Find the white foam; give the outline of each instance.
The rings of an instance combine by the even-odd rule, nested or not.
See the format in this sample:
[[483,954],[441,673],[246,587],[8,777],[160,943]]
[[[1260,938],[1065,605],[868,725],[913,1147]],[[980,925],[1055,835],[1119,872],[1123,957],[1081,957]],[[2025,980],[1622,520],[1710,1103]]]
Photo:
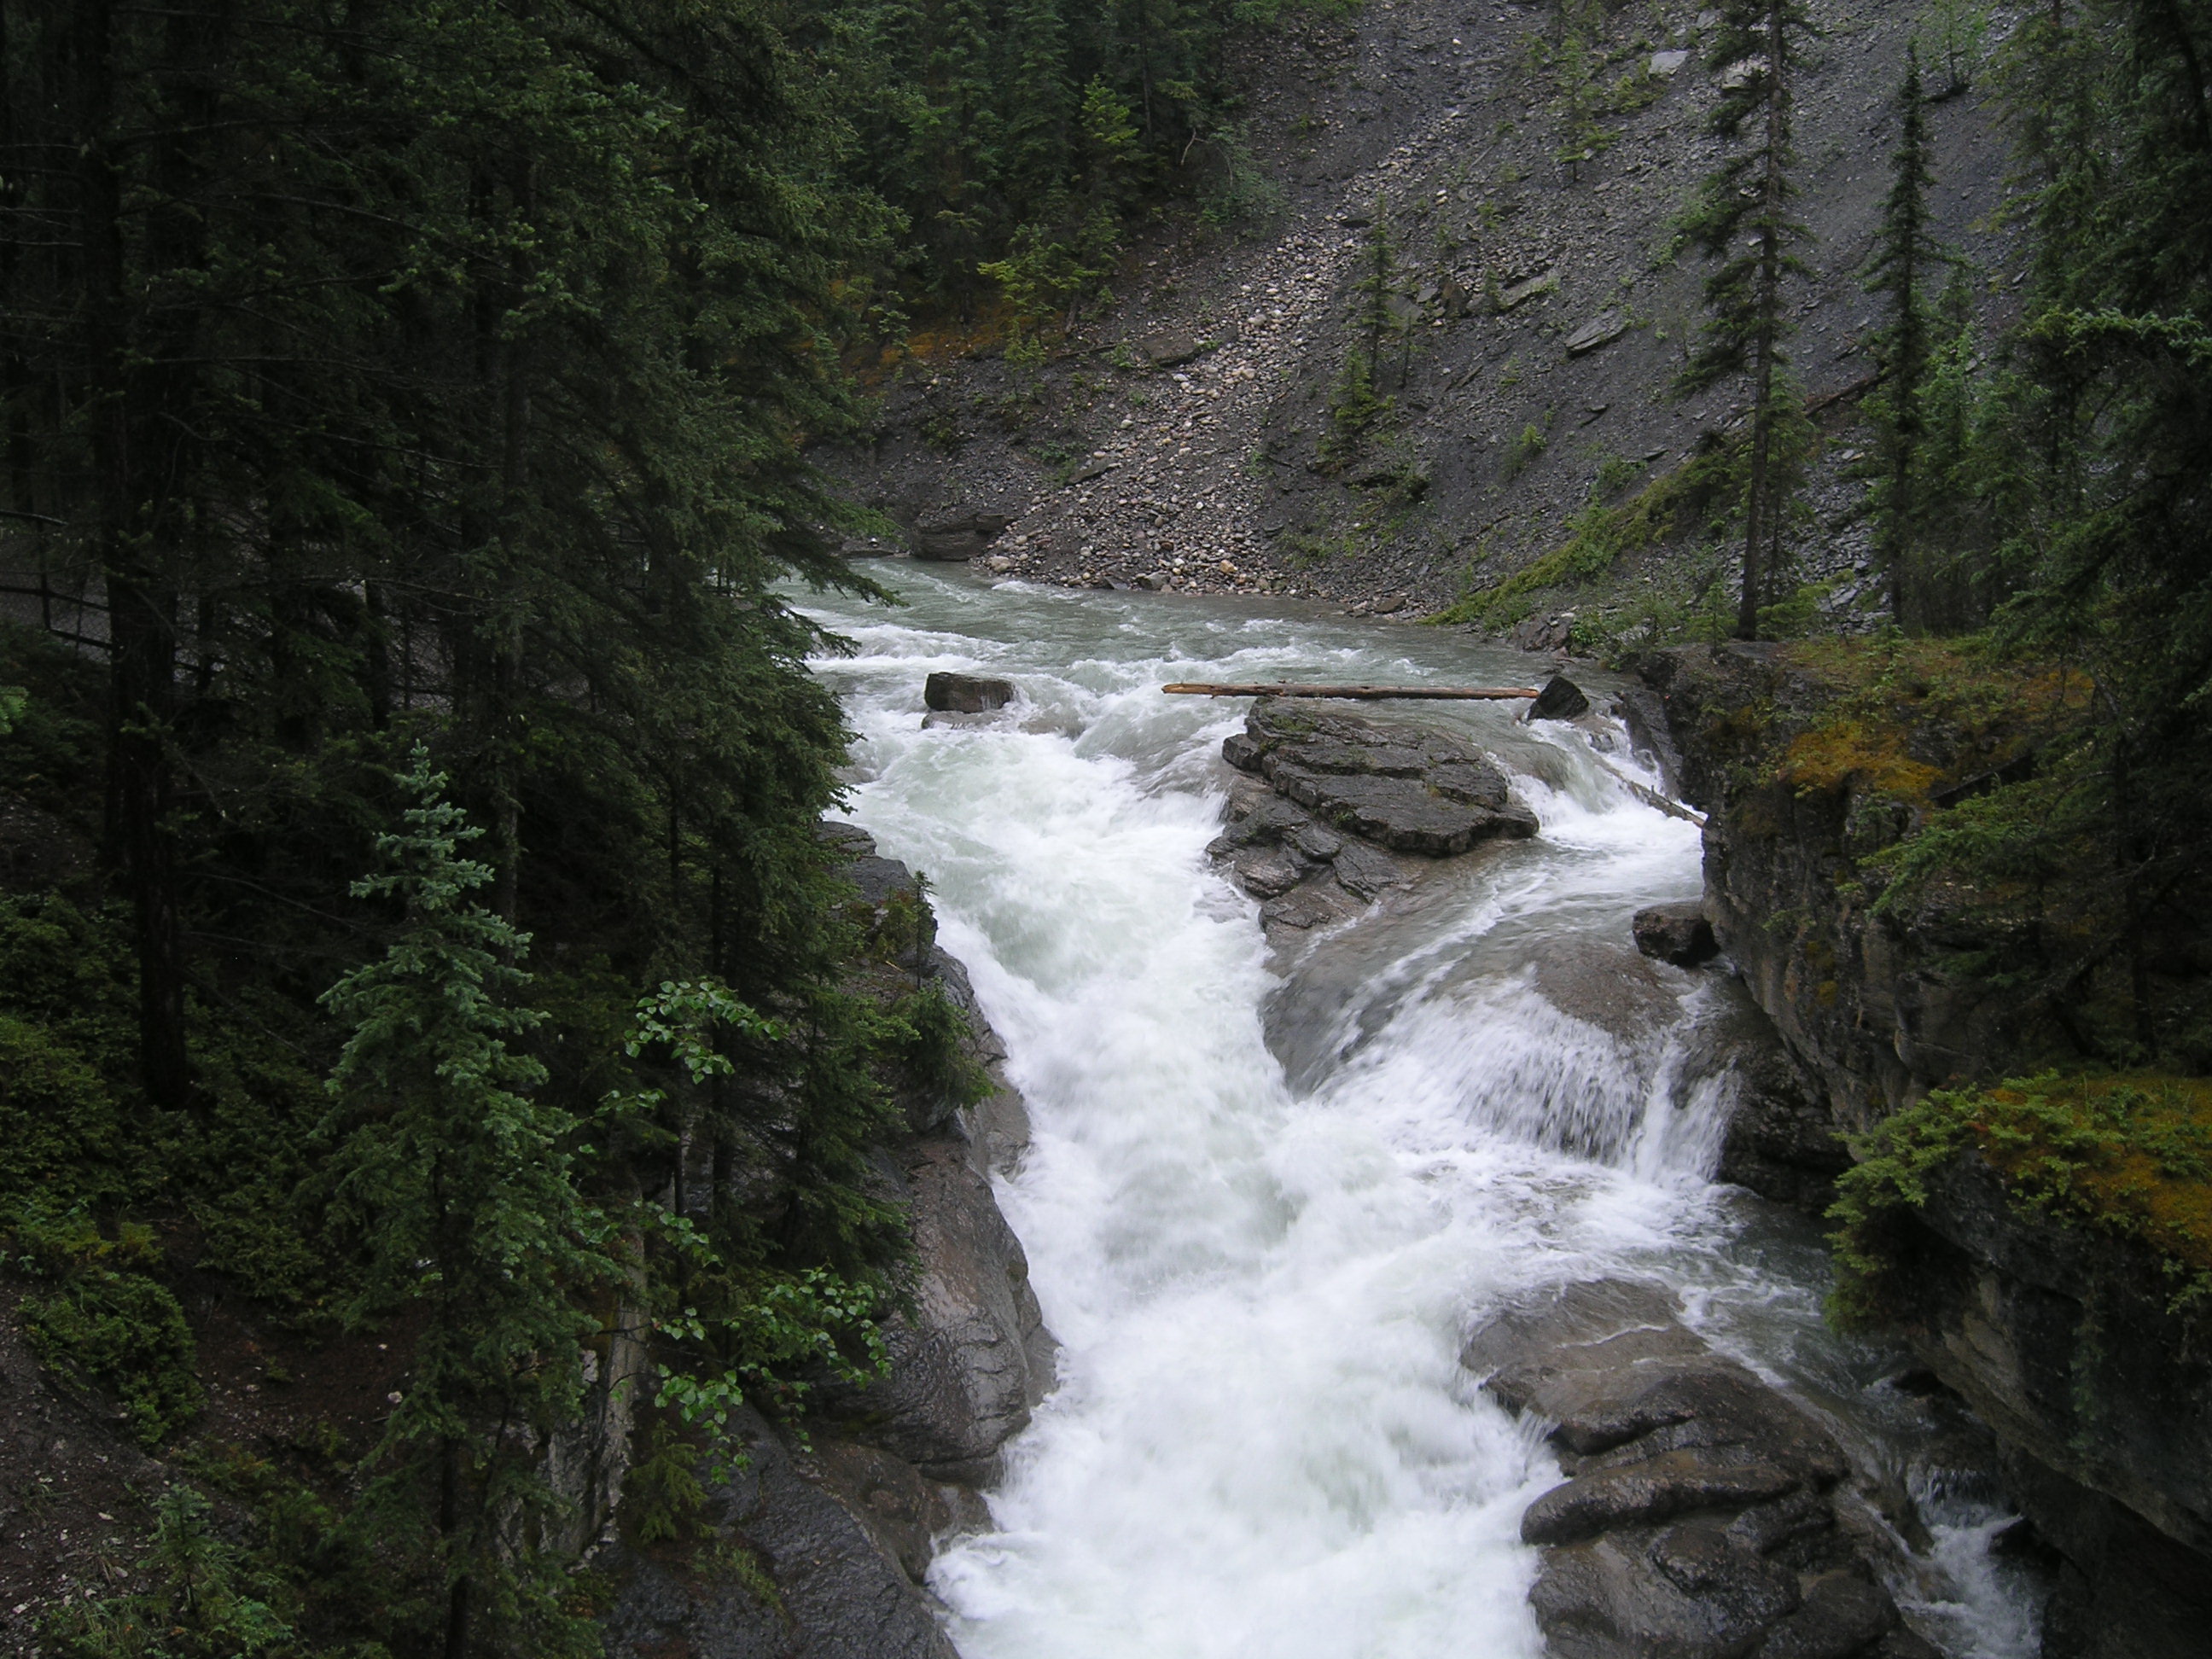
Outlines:
[[[1062,1343],[1060,1388],[1012,1447],[990,1534],[952,1542],[930,1575],[967,1659],[1534,1659],[1542,1647],[1525,1600],[1535,1559],[1516,1538],[1519,1512],[1558,1473],[1528,1431],[1480,1395],[1456,1356],[1482,1312],[1533,1285],[1623,1271],[1708,1283],[1726,1279],[1726,1226],[1706,1185],[1726,1108],[1717,1086],[1678,1099],[1679,1054],[1662,1027],[1618,1036],[1548,1002],[1533,969],[1544,955],[1583,939],[1618,947],[1636,906],[1698,890],[1697,830],[1637,803],[1573,733],[1517,728],[1497,708],[1447,713],[1514,764],[1544,834],[1482,860],[1412,922],[1373,973],[1297,1012],[1323,1062],[1294,1091],[1264,1037],[1273,980],[1255,910],[1206,860],[1224,775],[1215,755],[1244,706],[1158,696],[1163,680],[1311,672],[1376,678],[1466,672],[1449,641],[1283,620],[1219,616],[1137,596],[1067,594],[915,574],[912,612],[830,617],[866,653],[823,664],[861,737],[853,816],[931,878],[946,945],[967,963],[1030,1109],[1035,1142],[1000,1199],[1025,1247],[1047,1320]],[[920,680],[930,666],[983,665],[1014,678],[1034,719],[933,732],[919,726]]]

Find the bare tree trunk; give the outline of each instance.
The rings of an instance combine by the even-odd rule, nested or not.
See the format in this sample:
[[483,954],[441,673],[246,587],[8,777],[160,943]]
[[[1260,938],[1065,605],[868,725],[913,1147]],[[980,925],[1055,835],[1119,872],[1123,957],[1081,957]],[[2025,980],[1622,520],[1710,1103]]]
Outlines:
[[86,0],[77,15],[83,143],[76,169],[83,251],[85,337],[94,406],[92,449],[95,538],[110,611],[108,858],[121,866],[133,904],[138,975],[141,1072],[149,1098],[158,1106],[176,1109],[190,1101],[191,1075],[185,1041],[183,944],[169,818],[173,789],[167,756],[175,663],[175,604],[156,526],[147,522],[153,482],[144,477],[147,458],[138,453],[153,412],[144,406],[154,388],[139,386],[130,366],[120,165],[112,152],[117,72],[112,0]]
[[[455,1576],[448,1589],[442,1644],[442,1659],[466,1659],[471,1613],[471,1577],[465,1571]],[[463,1442],[449,1438],[444,1444],[441,1462],[439,1521],[441,1536],[451,1546],[460,1522]]]
[[[495,599],[501,610],[494,649],[495,749],[495,908],[510,924],[517,920],[520,853],[519,756],[520,745],[516,711],[522,641],[521,614],[512,594]],[[501,538],[502,574],[509,580],[520,568],[520,524],[527,483],[528,434],[531,418],[530,364],[527,341],[516,337],[505,346],[502,420]],[[514,207],[520,216],[530,214],[534,193],[534,167],[526,167],[516,185]],[[520,258],[512,270],[511,303],[526,291],[530,273]]]
[[1151,9],[1150,0],[1136,0],[1137,42],[1139,63],[1145,137],[1148,146],[1156,142],[1155,131]]

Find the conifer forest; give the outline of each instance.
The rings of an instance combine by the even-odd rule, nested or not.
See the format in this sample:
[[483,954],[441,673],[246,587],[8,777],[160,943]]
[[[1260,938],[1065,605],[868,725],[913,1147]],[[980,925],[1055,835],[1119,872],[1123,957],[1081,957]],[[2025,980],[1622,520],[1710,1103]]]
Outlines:
[[[0,0],[0,1653],[18,1659],[1236,1659],[2186,1658],[2212,1644],[2212,16],[2199,0]],[[1539,703],[1300,702],[1160,696],[1188,680],[1546,689]]]

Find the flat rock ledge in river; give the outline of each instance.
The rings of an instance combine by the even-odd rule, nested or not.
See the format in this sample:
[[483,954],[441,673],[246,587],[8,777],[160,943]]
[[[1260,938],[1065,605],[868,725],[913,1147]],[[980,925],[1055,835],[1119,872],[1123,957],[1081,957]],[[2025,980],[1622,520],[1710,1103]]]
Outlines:
[[1522,1537],[1543,1551],[1530,1601],[1553,1659],[1936,1659],[1937,1650],[1905,1626],[1868,1560],[1879,1529],[1842,1482],[1848,1467],[1835,1441],[1802,1410],[1682,1326],[1672,1293],[1652,1285],[1605,1280],[1568,1287],[1540,1306],[1505,1315],[1479,1331],[1462,1356],[1488,1393],[1511,1409],[1547,1421],[1566,1481],[1540,1497],[1522,1516]]
[[1538,828],[1534,815],[1511,799],[1506,777],[1480,749],[1449,734],[1313,710],[1275,699],[1260,699],[1249,714],[1245,731],[1224,741],[1224,759],[1254,781],[1232,789],[1226,830],[1208,850],[1230,862],[1241,886],[1264,902],[1264,921],[1301,929],[1346,916],[1405,878],[1390,853],[1435,859],[1455,856],[1488,839],[1529,837]]

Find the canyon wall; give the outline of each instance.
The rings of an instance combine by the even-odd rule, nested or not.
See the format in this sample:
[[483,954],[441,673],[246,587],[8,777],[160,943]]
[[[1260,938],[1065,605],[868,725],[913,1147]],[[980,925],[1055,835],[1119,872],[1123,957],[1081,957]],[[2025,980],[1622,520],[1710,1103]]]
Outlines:
[[[1658,652],[1641,665],[1646,689],[1626,699],[1632,722],[1683,795],[1705,811],[1706,908],[1718,940],[1811,1091],[1751,1091],[1733,1146],[1782,1147],[1773,1171],[1741,1152],[1729,1177],[1795,1200],[1789,1149],[1863,1131],[1936,1085],[2001,1077],[2069,1058],[2063,1018],[1960,971],[1959,955],[1975,943],[1969,926],[1937,898],[1880,913],[1861,861],[1903,836],[1918,810],[1855,772],[1814,787],[1784,760],[1836,696],[1790,647],[1737,643]],[[2046,1659],[2176,1659],[2204,1654],[2212,1622],[2212,1322],[2202,1310],[2169,1306],[2173,1285],[2126,1240],[2040,1215],[2010,1200],[1993,1170],[1971,1153],[1939,1170],[1925,1203],[1903,1221],[1906,1292],[1891,1316],[1924,1364],[1972,1406],[2000,1438],[2008,1492],[2059,1559],[2059,1588],[2045,1618]],[[1913,762],[1935,771],[1936,797],[1973,786],[1991,759],[1934,720],[1905,738]],[[1826,1136],[1808,1133],[1807,1114],[1825,1118]]]
[[[992,1091],[965,1108],[927,1093],[902,1098],[906,1132],[875,1151],[878,1178],[906,1210],[914,1249],[902,1306],[884,1323],[890,1374],[865,1389],[825,1390],[804,1432],[747,1409],[735,1425],[745,1465],[709,1485],[707,1508],[688,1539],[638,1545],[613,1528],[611,1500],[599,1512],[604,1539],[589,1564],[619,1587],[605,1626],[609,1659],[647,1659],[677,1652],[695,1659],[954,1659],[922,1583],[937,1539],[989,1522],[980,1489],[999,1477],[1000,1448],[1022,1428],[1052,1380],[1053,1346],[1028,1283],[1026,1258],[992,1195],[990,1172],[1018,1158],[1027,1142],[1025,1110],[1002,1069],[1006,1051],[975,1000],[962,964],[931,942],[926,921],[919,939],[883,966],[906,985],[933,980],[969,1021],[968,1057],[990,1077]],[[891,915],[927,915],[912,875],[854,826],[827,824],[823,834],[852,854],[854,884],[879,925]],[[618,1458],[628,1421],[601,1413],[597,1467]]]

